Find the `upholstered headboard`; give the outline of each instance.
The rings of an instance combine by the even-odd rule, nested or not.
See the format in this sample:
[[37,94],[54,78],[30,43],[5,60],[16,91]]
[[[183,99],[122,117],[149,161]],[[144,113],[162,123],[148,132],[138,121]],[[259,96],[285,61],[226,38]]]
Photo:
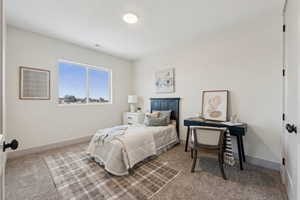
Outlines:
[[178,138],[180,138],[179,129],[179,122],[180,124],[179,117],[179,106],[180,98],[150,98],[151,104],[151,112],[154,110],[162,110],[160,111],[167,110],[171,110],[171,120],[176,120],[176,128],[178,136]]

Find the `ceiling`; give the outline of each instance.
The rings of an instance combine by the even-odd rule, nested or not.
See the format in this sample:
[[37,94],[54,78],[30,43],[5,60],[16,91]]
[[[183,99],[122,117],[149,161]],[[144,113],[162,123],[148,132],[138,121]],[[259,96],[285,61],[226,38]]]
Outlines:
[[[11,25],[24,29],[60,39],[80,45],[132,60],[136,59],[159,50],[163,48],[167,48],[192,39],[221,29],[250,19],[271,12],[280,14],[283,0],[6,0],[6,6],[7,22]],[[137,24],[127,24],[122,21],[122,15],[127,12],[132,12],[138,15],[139,19]],[[98,43],[101,47],[94,47]]]

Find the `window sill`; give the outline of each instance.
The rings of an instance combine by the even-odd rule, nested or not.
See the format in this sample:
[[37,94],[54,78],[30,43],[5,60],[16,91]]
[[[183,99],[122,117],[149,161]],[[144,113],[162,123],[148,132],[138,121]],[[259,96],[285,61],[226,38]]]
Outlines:
[[71,107],[76,106],[74,107],[79,106],[98,106],[111,105],[114,103],[110,102],[106,102],[108,103],[95,103],[81,104],[60,104],[58,103],[56,104],[60,107]]

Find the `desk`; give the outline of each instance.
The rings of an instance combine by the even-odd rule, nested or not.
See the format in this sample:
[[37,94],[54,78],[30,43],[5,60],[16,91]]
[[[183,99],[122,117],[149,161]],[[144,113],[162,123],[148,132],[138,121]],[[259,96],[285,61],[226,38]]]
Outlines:
[[236,125],[230,126],[232,125],[227,125],[220,122],[215,122],[202,120],[198,118],[189,118],[184,120],[184,126],[187,126],[187,134],[185,148],[186,153],[188,149],[189,138],[190,136],[190,126],[197,126],[216,127],[227,127],[230,132],[230,134],[237,137],[237,144],[239,157],[240,169],[243,170],[243,162],[247,161],[246,160],[245,156],[243,140],[243,136],[245,136],[247,129],[247,124]]

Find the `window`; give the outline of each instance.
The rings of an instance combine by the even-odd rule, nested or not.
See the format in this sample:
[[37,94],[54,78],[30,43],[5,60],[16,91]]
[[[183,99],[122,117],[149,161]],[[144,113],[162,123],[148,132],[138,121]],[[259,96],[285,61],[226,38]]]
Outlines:
[[91,104],[106,103],[111,102],[111,71],[106,69],[89,66],[88,65],[71,63],[71,62],[60,61],[58,64],[59,70],[59,104]]

